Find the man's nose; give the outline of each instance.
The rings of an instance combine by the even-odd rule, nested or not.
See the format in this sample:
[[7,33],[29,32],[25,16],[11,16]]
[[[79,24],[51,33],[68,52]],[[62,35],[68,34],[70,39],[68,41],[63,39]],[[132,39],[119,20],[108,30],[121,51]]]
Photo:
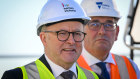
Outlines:
[[106,34],[104,33],[106,32],[103,24],[102,24],[98,32],[98,33],[102,35],[102,34]]
[[73,34],[70,34],[70,35],[67,41],[69,44],[75,44],[75,40],[74,39]]

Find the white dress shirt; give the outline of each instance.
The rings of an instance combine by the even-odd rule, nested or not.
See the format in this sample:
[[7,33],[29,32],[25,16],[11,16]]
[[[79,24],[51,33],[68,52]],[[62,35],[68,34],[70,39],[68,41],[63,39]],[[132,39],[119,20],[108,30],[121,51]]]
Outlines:
[[[93,71],[99,74],[101,74],[101,69],[95,64],[102,61],[100,61],[100,60],[93,56],[89,53],[87,52],[85,48],[83,48],[82,55],[87,63],[91,68]],[[110,63],[114,64],[115,66],[116,64],[110,52],[109,54],[105,61],[102,62],[106,62],[106,66],[107,70],[109,73],[110,75],[110,70],[111,68],[109,64]],[[129,59],[133,66],[136,72],[137,76],[138,79],[140,79],[140,72],[136,64],[130,59]]]
[[77,72],[76,67],[76,63],[73,64],[72,67],[67,70],[60,66],[54,63],[45,55],[45,57],[49,64],[52,70],[53,74],[55,78],[56,79],[64,79],[59,75],[63,72],[67,72],[65,71],[71,70],[74,74],[73,79],[77,79]]
[[[101,62],[100,60],[93,56],[84,49],[86,48],[83,48],[82,55],[87,63],[91,68],[93,71],[99,74],[101,74],[101,69],[95,64]],[[110,75],[110,67],[109,63],[115,64],[115,62],[112,57],[111,53],[110,52],[107,58],[104,62],[108,63],[106,65],[107,70],[109,73]],[[94,60],[94,61],[93,62],[93,60]]]

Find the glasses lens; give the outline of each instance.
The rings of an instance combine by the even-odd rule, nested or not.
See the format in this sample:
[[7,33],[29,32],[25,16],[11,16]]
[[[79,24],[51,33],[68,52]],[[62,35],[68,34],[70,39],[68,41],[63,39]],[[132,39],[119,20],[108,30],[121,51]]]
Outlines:
[[100,23],[96,23],[92,22],[93,23],[89,23],[88,27],[89,25],[89,29],[94,30],[99,30],[100,28],[101,23],[100,25]]
[[83,41],[84,37],[85,37],[85,33],[81,32],[73,32],[63,31],[59,31],[58,33],[57,31],[58,39],[58,40],[63,41],[64,41],[68,40],[71,33],[72,33],[73,37],[76,42],[80,42]]
[[74,39],[76,42],[80,42],[84,40],[85,34],[82,32],[74,32]]
[[105,30],[110,30],[111,31],[116,29],[116,24],[112,23],[104,23],[104,26]]
[[92,22],[88,24],[89,29],[91,30],[98,31],[100,29],[101,25],[103,25],[105,30],[108,31],[112,31],[116,29],[116,24],[114,23],[100,23]]
[[69,33],[66,31],[59,31],[58,34],[58,38],[60,41],[64,41],[67,40],[68,36],[69,38]]

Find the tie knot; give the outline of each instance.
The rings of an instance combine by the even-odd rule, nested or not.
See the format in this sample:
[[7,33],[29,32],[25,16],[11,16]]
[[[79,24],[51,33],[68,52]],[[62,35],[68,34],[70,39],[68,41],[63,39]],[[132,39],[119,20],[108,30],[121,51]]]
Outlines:
[[95,64],[103,70],[106,69],[106,63],[104,62],[100,62]]
[[60,74],[64,79],[72,79],[73,75],[73,72],[69,70],[69,71],[64,72]]
[[110,77],[106,67],[106,63],[104,62],[100,62],[95,64],[99,67],[100,67],[102,72],[101,71],[101,76],[105,78],[106,79],[110,79]]

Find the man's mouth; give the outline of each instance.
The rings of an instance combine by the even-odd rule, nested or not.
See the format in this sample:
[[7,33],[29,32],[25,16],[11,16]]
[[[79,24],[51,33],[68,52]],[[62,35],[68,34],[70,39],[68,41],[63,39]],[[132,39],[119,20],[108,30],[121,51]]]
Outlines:
[[70,52],[75,52],[76,50],[75,49],[67,48],[65,49],[63,49],[63,51]]
[[107,41],[104,39],[99,39],[96,41]]
[[102,40],[107,41],[104,39],[99,39],[97,40]]

